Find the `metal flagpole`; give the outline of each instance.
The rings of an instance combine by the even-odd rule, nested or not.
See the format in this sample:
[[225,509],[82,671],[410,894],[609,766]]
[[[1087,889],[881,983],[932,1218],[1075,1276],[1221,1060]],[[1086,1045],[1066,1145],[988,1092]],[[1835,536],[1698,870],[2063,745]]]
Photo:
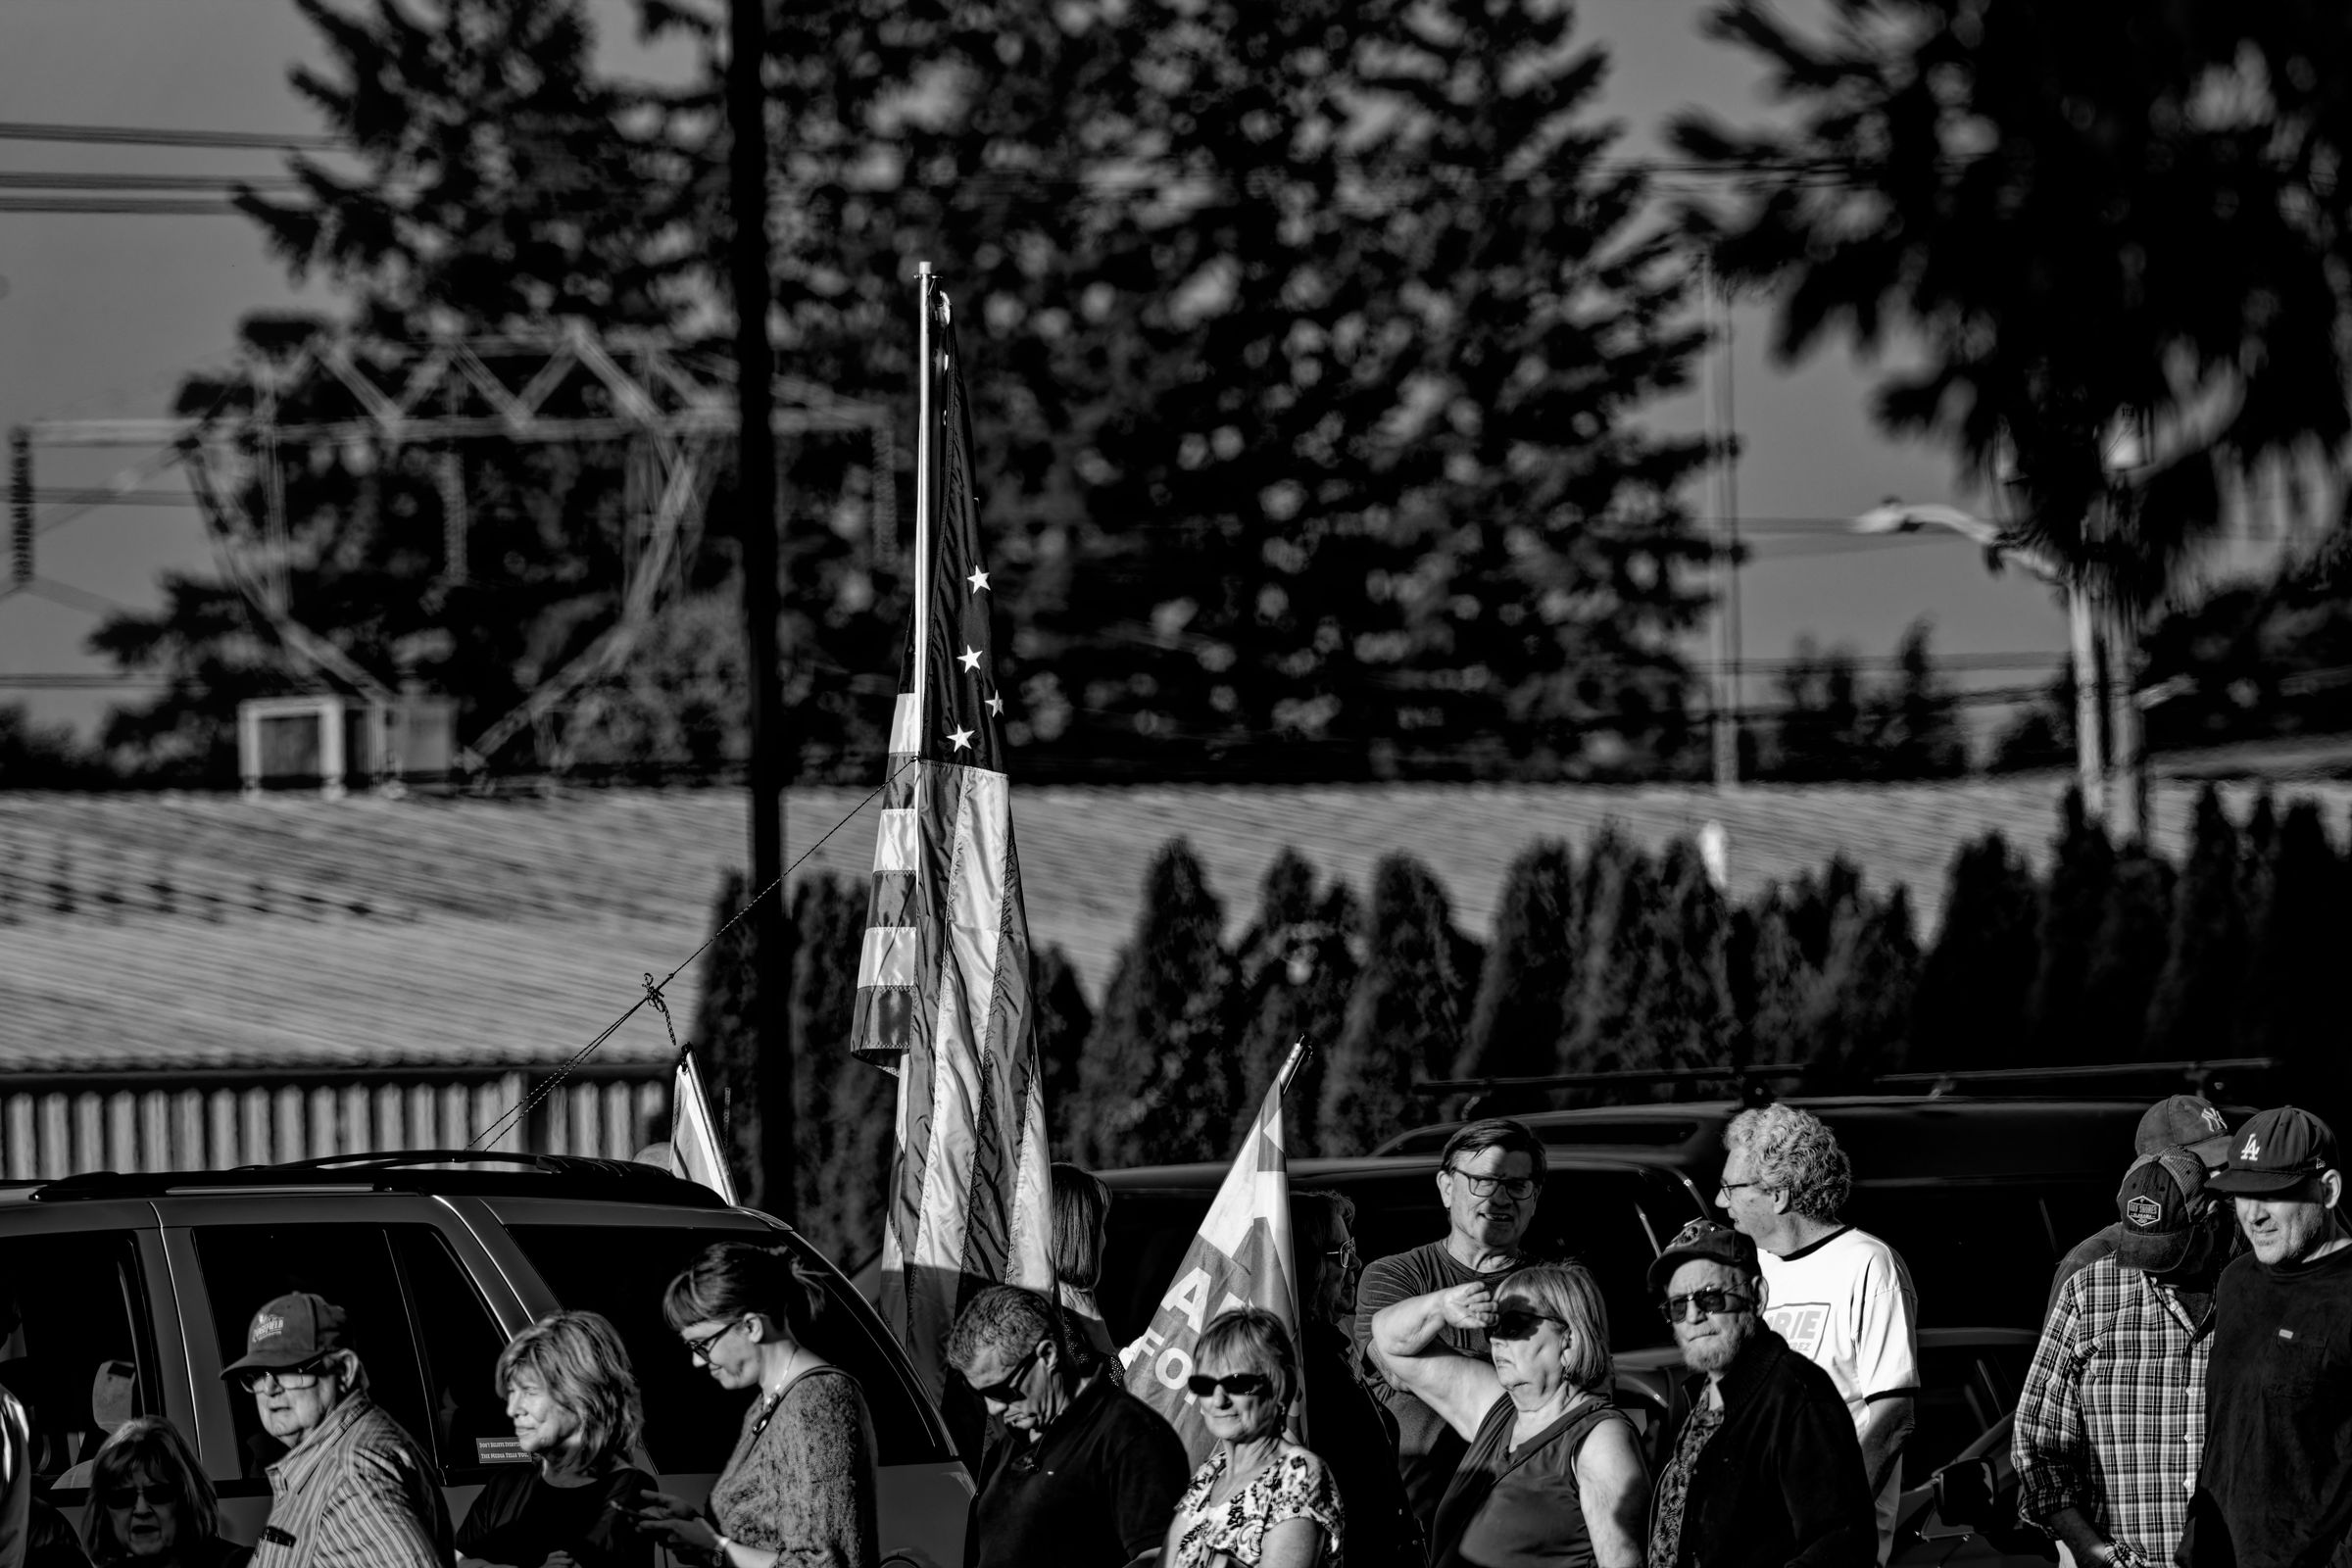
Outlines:
[[913,622],[916,646],[913,652],[912,688],[913,724],[912,749],[917,756],[927,733],[927,652],[929,629],[932,468],[936,460],[933,398],[934,378],[932,329],[937,282],[931,264],[925,260],[917,265],[918,306],[918,415],[916,459]]

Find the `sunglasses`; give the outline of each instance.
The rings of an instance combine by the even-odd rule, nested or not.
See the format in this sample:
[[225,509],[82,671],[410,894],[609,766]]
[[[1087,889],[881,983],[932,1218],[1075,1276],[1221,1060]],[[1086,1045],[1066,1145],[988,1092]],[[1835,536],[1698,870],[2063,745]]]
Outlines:
[[320,1357],[286,1368],[247,1368],[236,1374],[232,1382],[246,1393],[259,1393],[267,1384],[281,1392],[304,1390],[314,1387],[321,1378],[332,1371],[331,1363]]
[[179,1501],[179,1492],[175,1486],[166,1483],[137,1484],[104,1488],[99,1494],[102,1504],[111,1509],[128,1509],[140,1502],[159,1508]]
[[1505,1309],[1500,1311],[1493,1324],[1486,1331],[1489,1340],[1521,1341],[1533,1338],[1542,1324],[1550,1323],[1566,1328],[1565,1321],[1547,1314],[1526,1309]]
[[1753,1304],[1752,1298],[1740,1293],[1721,1289],[1707,1289],[1686,1295],[1665,1297],[1660,1303],[1661,1314],[1667,1323],[1674,1324],[1688,1320],[1690,1306],[1695,1305],[1702,1317],[1728,1312],[1749,1310]]
[[1187,1379],[1186,1387],[1194,1397],[1204,1400],[1210,1398],[1222,1388],[1231,1397],[1262,1397],[1272,1393],[1273,1381],[1264,1374],[1244,1372],[1215,1377],[1196,1373]]
[[1026,1396],[1022,1384],[1043,1353],[1046,1345],[1041,1341],[1001,1382],[985,1386],[967,1383],[972,1393],[983,1399],[1005,1404],[1017,1403]]

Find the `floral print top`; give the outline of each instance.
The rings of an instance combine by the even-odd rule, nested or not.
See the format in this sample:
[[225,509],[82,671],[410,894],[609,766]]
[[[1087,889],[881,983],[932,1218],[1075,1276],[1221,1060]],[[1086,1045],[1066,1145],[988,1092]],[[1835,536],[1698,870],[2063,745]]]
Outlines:
[[1260,1561],[1265,1534],[1273,1525],[1302,1517],[1314,1520],[1324,1533],[1325,1546],[1318,1560],[1322,1568],[1343,1568],[1344,1512],[1335,1481],[1325,1463],[1305,1447],[1285,1442],[1278,1455],[1240,1491],[1214,1507],[1209,1502],[1211,1491],[1224,1474],[1229,1459],[1222,1446],[1200,1467],[1180,1500],[1175,1515],[1177,1542],[1174,1559],[1163,1568],[1209,1568],[1219,1551],[1240,1565],[1254,1565]]

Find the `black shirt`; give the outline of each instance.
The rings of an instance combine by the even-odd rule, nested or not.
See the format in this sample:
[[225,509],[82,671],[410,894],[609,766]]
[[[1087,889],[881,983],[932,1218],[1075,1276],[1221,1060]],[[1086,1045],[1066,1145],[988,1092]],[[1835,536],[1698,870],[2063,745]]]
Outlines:
[[[1876,1568],[1878,1546],[1876,1501],[1867,1478],[1853,1419],[1830,1376],[1760,1323],[1722,1378],[1723,1423],[1706,1442],[1692,1467],[1676,1557],[1678,1568]],[[1705,1396],[1704,1377],[1690,1382],[1691,1407]]]
[[454,1541],[461,1555],[518,1568],[537,1568],[553,1551],[566,1551],[586,1568],[653,1568],[656,1550],[652,1538],[640,1535],[626,1510],[655,1486],[650,1476],[629,1467],[579,1487],[560,1487],[546,1481],[535,1464],[499,1466],[471,1506]]
[[966,1568],[1119,1568],[1144,1552],[1160,1546],[1189,1478],[1186,1449],[1169,1423],[1134,1396],[1099,1377],[1030,1445],[1000,1424],[993,1424],[966,1534]]
[[1407,1505],[1397,1467],[1396,1422],[1359,1377],[1348,1337],[1332,1325],[1314,1321],[1303,1330],[1302,1362],[1308,1446],[1327,1465],[1340,1494],[1348,1534],[1344,1551],[1348,1568],[1421,1568],[1425,1558],[1418,1522]]
[[2215,1336],[2206,1377],[2206,1433],[2183,1562],[2240,1568],[2306,1568],[2341,1554],[2352,1532],[2352,1248],[2342,1248],[2310,1263],[2266,1267],[2248,1253],[2226,1267],[2216,1288]]

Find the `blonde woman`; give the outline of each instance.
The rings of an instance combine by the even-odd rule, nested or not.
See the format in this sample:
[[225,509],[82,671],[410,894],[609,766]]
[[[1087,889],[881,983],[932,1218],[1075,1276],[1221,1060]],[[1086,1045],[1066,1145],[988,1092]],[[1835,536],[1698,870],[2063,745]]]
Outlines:
[[1210,1320],[1198,1345],[1190,1390],[1217,1446],[1179,1500],[1159,1561],[1166,1568],[1343,1568],[1344,1512],[1334,1476],[1318,1456],[1286,1437],[1287,1413],[1302,1392],[1296,1354],[1281,1320],[1263,1308],[1237,1307]]
[[634,1510],[653,1487],[653,1479],[631,1463],[643,1446],[642,1402],[626,1350],[610,1321],[591,1311],[564,1311],[545,1317],[516,1336],[500,1354],[493,1376],[529,1465],[501,1467],[475,1500],[455,1538],[461,1564],[527,1568],[651,1568],[655,1549],[637,1531]]

